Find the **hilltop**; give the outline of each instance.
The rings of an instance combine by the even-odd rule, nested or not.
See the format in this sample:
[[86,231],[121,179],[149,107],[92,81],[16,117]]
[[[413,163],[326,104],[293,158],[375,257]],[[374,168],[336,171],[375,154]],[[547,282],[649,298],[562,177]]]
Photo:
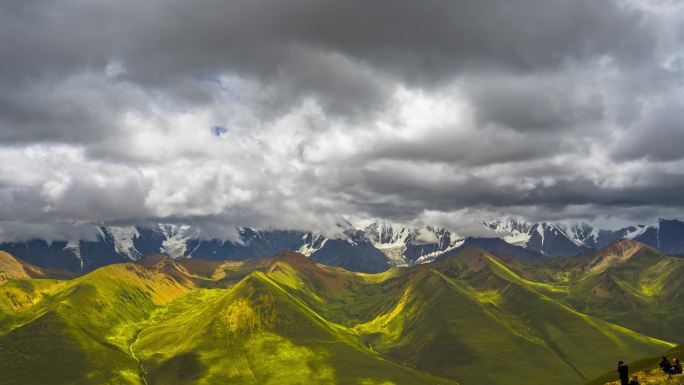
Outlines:
[[[641,385],[671,385],[683,383],[684,379],[683,375],[674,375],[670,378],[662,372],[658,365],[661,359],[661,355],[670,358],[679,358],[681,360],[684,355],[684,346],[680,345],[660,355],[643,358],[633,362],[628,363],[631,375],[636,375],[639,379]],[[601,376],[586,384],[587,385],[619,385],[615,371],[611,371]]]
[[0,251],[0,286],[10,280],[19,280],[33,278],[43,278],[49,276],[52,272],[48,272],[31,264],[18,259],[6,252]]

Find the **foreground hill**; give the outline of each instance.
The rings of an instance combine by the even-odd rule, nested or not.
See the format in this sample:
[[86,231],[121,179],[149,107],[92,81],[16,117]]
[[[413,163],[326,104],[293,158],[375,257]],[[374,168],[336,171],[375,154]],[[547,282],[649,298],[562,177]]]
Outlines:
[[[139,266],[122,264],[109,266],[71,281],[51,282],[45,286],[41,280],[31,280],[13,289],[24,290],[27,297],[35,296],[31,302],[13,312],[7,312],[0,317],[0,370],[3,374],[3,383],[30,384],[75,384],[138,383],[137,367],[124,347],[127,336],[121,332],[126,325],[144,320],[156,308],[167,305],[173,300],[188,293],[189,289],[165,274]],[[0,286],[1,297],[11,286]]]
[[392,269],[379,274],[362,274],[322,265],[300,254],[286,253],[277,257],[242,261],[177,260],[154,254],[137,262],[107,266],[75,279],[58,281],[23,277],[0,286],[0,298],[24,297],[20,304],[0,307],[0,357],[3,384],[296,384],[511,384],[580,384],[603,373],[619,357],[626,360],[655,355],[672,347],[671,343],[645,335],[578,311],[563,301],[569,299],[569,284],[556,282],[549,266],[530,265],[498,258],[479,248],[469,246],[432,264]]

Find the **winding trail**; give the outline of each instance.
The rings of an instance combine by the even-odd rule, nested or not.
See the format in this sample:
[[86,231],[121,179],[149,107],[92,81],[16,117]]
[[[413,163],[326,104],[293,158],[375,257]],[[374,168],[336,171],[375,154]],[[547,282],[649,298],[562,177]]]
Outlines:
[[139,329],[141,330],[138,330],[133,341],[129,346],[129,350],[131,355],[136,361],[138,365],[140,374],[140,377],[144,385],[148,385],[148,383],[145,376],[147,374],[143,366],[141,359],[137,357],[134,351],[134,345],[138,342],[139,336],[143,329]]

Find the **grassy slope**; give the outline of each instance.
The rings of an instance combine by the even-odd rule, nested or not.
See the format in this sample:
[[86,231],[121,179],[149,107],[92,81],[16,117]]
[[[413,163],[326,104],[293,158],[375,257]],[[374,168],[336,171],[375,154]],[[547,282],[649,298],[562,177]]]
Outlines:
[[[666,356],[670,358],[676,357],[681,359],[684,355],[684,346],[680,345],[661,354],[639,359],[628,364],[630,372],[637,375],[642,385],[671,385],[684,383],[684,379],[681,375],[677,375],[669,379],[663,374],[658,365],[662,356]],[[602,385],[606,384],[615,385],[619,384],[617,374],[615,370],[611,370],[587,383],[586,385]]]
[[55,284],[55,289],[45,294],[43,299],[27,309],[16,311],[5,325],[8,330],[0,336],[0,356],[12,358],[0,360],[0,371],[3,375],[3,384],[42,384],[59,383],[82,384],[111,384],[138,383],[137,366],[127,350],[127,340],[131,337],[119,334],[126,324],[144,319],[156,307],[186,293],[186,289],[167,276],[135,265],[112,265],[66,283]]
[[178,384],[196,383],[201,384],[229,383],[242,384],[330,384],[382,383],[409,384],[446,384],[450,382],[398,365],[384,359],[358,343],[350,329],[330,322],[320,316],[262,272],[253,272],[230,289],[208,292],[199,306],[192,306],[190,311],[172,309],[142,331],[135,348],[142,359],[151,383]]
[[29,279],[31,271],[26,266],[9,254],[0,250],[0,285],[4,284],[9,280]]
[[684,343],[684,330],[680,327],[684,320],[684,296],[680,296],[684,289],[684,259],[663,256],[651,248],[632,241],[620,241],[589,257],[564,266],[545,266],[539,269],[546,272],[553,271],[560,275],[559,271],[564,270],[566,275],[572,277],[564,282],[568,288],[565,292],[555,293],[554,298],[581,312],[628,328],[650,336],[678,343]]
[[25,280],[31,278],[60,278],[62,279],[73,278],[74,274],[67,271],[52,269],[43,269],[26,262],[18,259],[6,252],[0,250],[0,286],[11,280]]
[[[604,371],[618,357],[631,360],[667,349],[669,345],[583,314],[557,300],[568,300],[572,285],[557,279],[558,274],[548,267],[532,267],[500,260],[474,247],[431,265],[395,269],[379,274],[359,274],[319,265],[298,254],[236,263],[192,260],[177,262],[156,255],[136,264],[111,265],[70,281],[35,280],[12,281],[0,287],[0,356],[14,358],[0,362],[0,370],[11,384],[110,383],[140,384],[142,373],[150,384],[297,384],[447,384],[450,379],[463,384],[577,384]],[[43,370],[36,370],[30,362],[40,362]]]
[[[408,286],[401,300],[393,310],[365,324],[359,325],[358,329],[377,350],[396,360],[414,365],[420,369],[457,379],[463,384],[502,384],[526,378],[528,384],[561,383],[576,383],[576,375],[553,356],[553,352],[526,332],[521,325],[514,325],[486,303],[478,300],[462,285],[433,270],[426,270]],[[530,361],[526,365],[521,358]],[[489,366],[497,370],[486,370]]]
[[[602,372],[606,362],[612,362],[614,355],[628,353],[633,358],[658,352],[668,347],[666,343],[652,339],[579,313],[547,297],[544,292],[556,290],[552,286],[528,281],[507,268],[492,256],[478,249],[466,249],[457,255],[442,260],[431,266],[414,269],[418,273],[411,274],[408,283],[400,285],[404,293],[393,308],[367,323],[357,327],[377,350],[399,361],[414,365],[421,369],[459,380],[463,384],[501,384],[517,382],[524,378],[527,384],[565,384],[580,383]],[[496,371],[482,370],[490,366],[496,367]]]
[[[669,376],[665,374],[659,369],[653,369],[637,372],[633,374],[637,376],[640,385],[680,385],[684,383],[684,376],[680,375],[675,375]],[[607,385],[620,385],[620,380],[611,381],[605,384]]]

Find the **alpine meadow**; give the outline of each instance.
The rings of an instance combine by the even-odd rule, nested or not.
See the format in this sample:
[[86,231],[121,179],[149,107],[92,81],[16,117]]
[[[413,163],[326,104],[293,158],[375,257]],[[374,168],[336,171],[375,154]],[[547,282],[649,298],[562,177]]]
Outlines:
[[0,0],[0,385],[684,385],[684,150],[684,2],[673,0],[32,0]]

